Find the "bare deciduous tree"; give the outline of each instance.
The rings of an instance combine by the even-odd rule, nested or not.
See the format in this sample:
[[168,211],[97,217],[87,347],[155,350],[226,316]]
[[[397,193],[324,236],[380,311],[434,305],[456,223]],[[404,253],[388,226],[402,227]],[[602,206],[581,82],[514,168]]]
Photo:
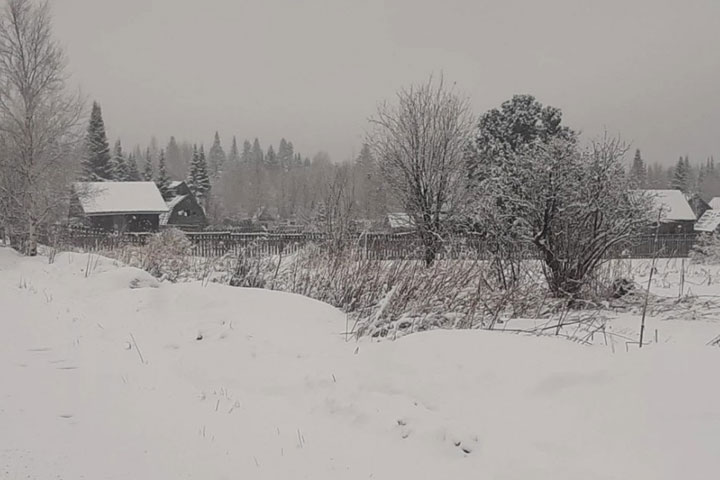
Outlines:
[[435,261],[448,225],[455,220],[466,203],[466,176],[464,168],[465,154],[473,124],[468,101],[451,89],[446,88],[442,78],[436,82],[432,77],[425,83],[402,89],[397,93],[397,105],[382,104],[374,117],[369,120],[373,127],[368,139],[387,183],[413,220],[423,245],[425,264],[430,265]]
[[349,244],[354,228],[354,219],[357,208],[354,188],[349,165],[343,165],[335,168],[334,175],[326,184],[324,188],[323,202],[325,207],[323,222],[323,231],[327,234],[332,254],[342,253]]
[[65,72],[66,62],[63,51],[52,37],[50,12],[47,2],[37,5],[30,0],[9,0],[0,15],[0,219],[15,240],[26,254],[35,254],[38,227],[48,221],[68,199],[70,183],[74,177],[76,166],[73,162],[80,137],[83,103],[80,96],[67,93]]

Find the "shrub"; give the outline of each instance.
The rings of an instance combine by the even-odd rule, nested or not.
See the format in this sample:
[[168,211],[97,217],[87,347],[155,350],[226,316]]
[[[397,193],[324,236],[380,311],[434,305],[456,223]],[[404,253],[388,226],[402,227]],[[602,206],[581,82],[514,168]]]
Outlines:
[[699,236],[690,253],[690,257],[693,262],[699,264],[720,264],[720,235],[716,234],[704,234]]
[[157,234],[151,237],[146,245],[142,250],[142,268],[149,272],[154,276],[172,281],[177,281],[185,272],[189,270],[188,264],[192,251],[192,244],[182,231],[174,229],[170,229]]

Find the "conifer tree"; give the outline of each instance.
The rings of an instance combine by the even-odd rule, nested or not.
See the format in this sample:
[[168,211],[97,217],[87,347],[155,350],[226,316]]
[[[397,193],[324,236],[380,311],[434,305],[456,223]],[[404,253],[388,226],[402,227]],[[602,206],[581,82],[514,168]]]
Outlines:
[[197,145],[193,147],[193,154],[190,166],[190,173],[188,179],[188,185],[192,192],[200,199],[206,197],[210,189],[210,181],[207,170],[207,166],[203,147],[202,144],[198,151]]
[[243,151],[241,156],[241,160],[244,164],[248,164],[252,163],[252,147],[251,143],[247,140],[245,140],[243,144]]
[[142,181],[142,178],[139,171],[135,154],[128,154],[127,167],[128,181]]
[[259,139],[256,137],[254,140],[252,147],[251,158],[252,163],[256,165],[262,165],[264,160],[264,154],[259,142]]
[[641,156],[640,150],[637,148],[630,171],[629,176],[631,183],[637,188],[646,188],[647,182],[647,168],[644,161]]
[[203,197],[207,196],[211,188],[211,184],[208,172],[208,167],[204,151],[204,147],[201,143],[199,154],[199,163],[197,171],[196,184],[198,186],[198,190]]
[[[152,181],[154,176],[152,160],[150,149],[148,148],[145,154],[145,160],[143,173],[143,177],[145,181]],[[164,158],[162,162],[165,162]]]
[[675,190],[679,190],[685,193],[689,192],[688,191],[689,175],[687,158],[680,157],[673,172],[671,184],[671,188]]
[[230,152],[228,156],[228,161],[232,166],[237,165],[240,161],[240,156],[238,148],[237,141],[235,136],[233,136],[232,144],[231,147]]
[[[162,195],[165,200],[168,200],[170,196],[170,178],[167,171],[165,151],[161,149],[159,155],[158,175],[155,182]],[[146,160],[150,166],[150,169],[152,169],[152,164],[147,160],[151,159],[149,150]]]
[[270,145],[267,152],[265,156],[265,164],[269,170],[273,171],[277,171],[279,168],[279,163],[278,158],[276,154],[272,145]]
[[222,172],[226,159],[226,155],[221,145],[220,138],[218,133],[216,130],[213,144],[208,153],[208,168],[210,176],[217,178]]
[[107,139],[100,105],[97,102],[93,102],[89,124],[85,141],[85,148],[84,157],[82,163],[82,181],[97,181],[112,180],[113,176],[110,151]]
[[286,171],[290,169],[292,165],[294,155],[292,142],[288,142],[283,137],[280,142],[279,148],[277,154],[278,162],[282,169]]
[[117,181],[127,181],[129,177],[128,173],[128,169],[124,155],[122,150],[121,141],[117,140],[114,147],[113,155],[111,160],[112,170],[112,180]]

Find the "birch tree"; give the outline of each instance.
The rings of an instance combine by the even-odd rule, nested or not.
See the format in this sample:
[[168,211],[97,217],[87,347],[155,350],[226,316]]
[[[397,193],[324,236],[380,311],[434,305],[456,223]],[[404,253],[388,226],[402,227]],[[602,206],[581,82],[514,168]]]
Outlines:
[[27,254],[36,254],[38,228],[61,212],[68,199],[70,182],[76,177],[78,166],[73,162],[81,136],[81,122],[83,103],[79,95],[68,93],[65,54],[52,36],[51,19],[48,3],[36,4],[30,0],[8,0],[0,15],[0,220],[10,232],[12,243]]

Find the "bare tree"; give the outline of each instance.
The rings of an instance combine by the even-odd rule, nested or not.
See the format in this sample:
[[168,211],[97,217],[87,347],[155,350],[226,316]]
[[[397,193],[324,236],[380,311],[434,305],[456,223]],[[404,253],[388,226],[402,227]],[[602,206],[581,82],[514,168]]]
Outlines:
[[336,167],[333,176],[325,185],[323,189],[323,202],[324,206],[323,231],[328,237],[331,254],[341,254],[349,244],[354,228],[354,219],[357,208],[351,168],[347,164]]
[[442,78],[436,81],[431,77],[427,82],[401,89],[397,95],[397,105],[381,104],[374,118],[369,119],[373,127],[368,139],[387,183],[396,197],[413,219],[423,246],[425,264],[431,266],[439,252],[444,234],[466,204],[467,187],[464,165],[466,148],[469,142],[473,122],[468,100],[459,96],[453,89],[446,88]]
[[83,103],[80,96],[67,93],[66,60],[62,49],[52,37],[50,12],[47,2],[37,5],[30,0],[9,0],[0,15],[0,219],[25,254],[36,254],[38,227],[50,220],[66,202],[69,194],[69,182],[73,179],[77,165],[72,163],[80,138]]

